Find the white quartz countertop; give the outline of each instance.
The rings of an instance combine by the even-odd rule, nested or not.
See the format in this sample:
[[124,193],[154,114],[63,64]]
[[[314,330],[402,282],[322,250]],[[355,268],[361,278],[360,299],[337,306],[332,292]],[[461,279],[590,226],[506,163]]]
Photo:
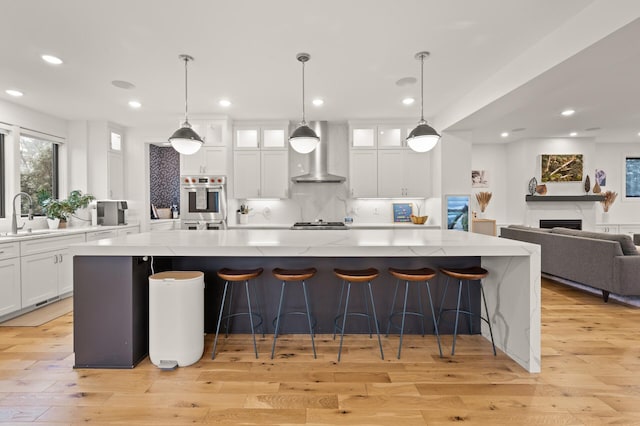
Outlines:
[[149,232],[71,245],[70,250],[72,255],[107,256],[241,256],[246,257],[263,256],[314,257],[403,257],[426,256],[432,257],[449,256],[528,256],[541,251],[539,246],[518,241],[459,231],[425,229],[421,228],[393,229],[308,230],[268,229],[234,229],[202,232],[183,230]]
[[0,232],[0,243],[21,241],[44,238],[50,238],[81,233],[95,232],[111,230],[124,229],[138,226],[138,224],[126,224],[128,225],[106,226],[84,226],[53,229],[35,229],[30,232],[20,231],[17,236],[6,232]]

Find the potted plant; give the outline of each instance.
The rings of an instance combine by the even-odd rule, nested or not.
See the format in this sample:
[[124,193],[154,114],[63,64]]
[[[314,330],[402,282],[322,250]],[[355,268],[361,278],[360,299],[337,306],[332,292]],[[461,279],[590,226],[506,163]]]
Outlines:
[[87,207],[91,201],[96,198],[90,194],[83,194],[78,190],[73,190],[65,201],[52,198],[47,191],[39,191],[37,195],[39,204],[42,206],[43,213],[47,216],[48,223],[50,228],[66,227],[67,220],[72,216],[76,217],[74,214],[78,209]]

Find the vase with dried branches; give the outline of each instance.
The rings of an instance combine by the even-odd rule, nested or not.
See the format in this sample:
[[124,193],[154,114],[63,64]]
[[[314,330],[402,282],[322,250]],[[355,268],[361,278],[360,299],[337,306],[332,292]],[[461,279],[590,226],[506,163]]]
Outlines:
[[616,199],[618,194],[616,192],[612,191],[607,191],[603,193],[604,199],[605,200],[600,201],[603,207],[604,212],[608,212],[609,209]]
[[492,193],[490,192],[480,192],[476,193],[476,199],[480,207],[482,213],[484,213],[487,206],[488,206],[490,199],[491,201]]

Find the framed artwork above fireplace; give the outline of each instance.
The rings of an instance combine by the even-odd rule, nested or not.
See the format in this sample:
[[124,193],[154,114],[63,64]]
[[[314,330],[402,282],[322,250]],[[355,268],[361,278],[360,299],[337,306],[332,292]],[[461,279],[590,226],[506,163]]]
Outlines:
[[541,182],[581,182],[583,179],[583,154],[541,154]]

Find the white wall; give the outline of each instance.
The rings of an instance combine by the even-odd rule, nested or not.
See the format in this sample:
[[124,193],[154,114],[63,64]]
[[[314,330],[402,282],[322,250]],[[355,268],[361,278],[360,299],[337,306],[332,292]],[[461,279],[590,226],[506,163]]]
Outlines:
[[[508,192],[507,188],[508,184],[507,154],[506,145],[498,144],[493,144],[489,145],[473,145],[471,151],[471,170],[484,170],[488,180],[488,187],[484,188],[471,188],[471,209],[480,213],[480,208],[476,200],[475,195],[479,192],[492,192],[492,197],[484,213],[484,217],[494,219],[499,223],[506,223],[508,220],[508,211],[509,201],[507,196]],[[468,179],[472,178],[469,170]]]
[[[595,167],[604,170],[607,175],[607,181],[606,186],[602,187],[603,191],[613,191],[618,193],[617,199],[609,210],[609,223],[640,223],[640,200],[625,200],[624,196],[625,192],[625,183],[624,160],[625,156],[640,157],[640,147],[637,141],[632,143],[608,144],[597,144],[595,151]],[[603,211],[599,204],[598,213]],[[594,173],[593,169],[590,174]]]

